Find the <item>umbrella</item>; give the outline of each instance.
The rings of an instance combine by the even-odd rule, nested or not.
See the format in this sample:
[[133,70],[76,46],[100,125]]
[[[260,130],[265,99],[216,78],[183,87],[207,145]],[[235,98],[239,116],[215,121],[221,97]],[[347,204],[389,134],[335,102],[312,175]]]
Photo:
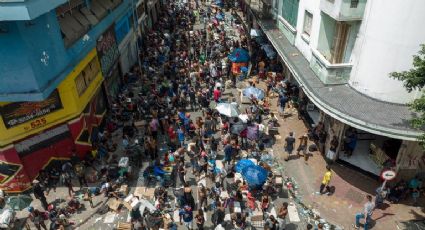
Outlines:
[[25,195],[18,195],[16,196],[12,196],[8,197],[7,202],[8,205],[14,210],[19,211],[24,209],[30,206],[30,205],[33,200],[31,196]]
[[264,91],[258,88],[254,87],[248,87],[243,90],[243,95],[247,97],[250,97],[252,95],[256,98],[260,100],[262,100],[265,96],[265,95]]
[[240,114],[238,117],[243,123],[247,123],[249,119],[248,115],[246,114]]
[[247,125],[247,124],[243,123],[245,122],[240,121],[236,123],[231,125],[230,132],[230,133],[239,135],[242,131],[246,129]]
[[267,170],[266,170],[260,166],[256,165],[250,165],[243,168],[241,173],[243,178],[246,180],[249,185],[254,186],[262,186],[265,182],[267,178],[268,174]]
[[235,166],[235,171],[239,173],[241,173],[244,168],[248,166],[252,166],[255,165],[254,162],[248,159],[241,159]]
[[236,63],[241,63],[248,62],[250,58],[249,53],[248,51],[242,48],[237,48],[228,56],[229,60]]
[[238,117],[239,113],[239,111],[235,105],[228,103],[219,103],[215,108],[219,113],[228,117]]

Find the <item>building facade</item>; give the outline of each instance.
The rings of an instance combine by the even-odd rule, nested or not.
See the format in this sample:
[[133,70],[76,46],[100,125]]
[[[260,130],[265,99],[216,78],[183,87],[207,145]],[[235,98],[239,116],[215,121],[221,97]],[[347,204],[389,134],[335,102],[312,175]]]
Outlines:
[[7,45],[0,46],[0,60],[2,64],[0,91],[0,162],[0,188],[8,192],[19,192],[30,188],[30,183],[38,174],[40,170],[59,165],[75,152],[81,157],[91,150],[92,140],[96,138],[98,129],[108,108],[108,103],[117,95],[121,82],[121,77],[138,61],[137,34],[137,22],[135,14],[135,1],[131,0],[39,0],[27,1],[9,0],[0,2],[0,42]]
[[[425,156],[416,139],[424,132],[412,128],[408,121],[416,115],[405,104],[419,97],[421,92],[415,91],[409,93],[404,88],[402,82],[389,77],[391,72],[409,70],[412,66],[413,56],[420,50],[420,46],[425,40],[425,31],[417,30],[417,26],[425,21],[425,15],[420,12],[425,6],[425,2],[417,0],[407,2],[399,0],[389,2],[382,0],[369,1],[363,0],[272,0],[242,1],[242,5],[249,5],[247,13],[251,15],[250,28],[261,30],[266,38],[275,48],[284,66],[283,74],[300,87],[300,97],[308,100],[307,109],[312,127],[323,123],[327,134],[325,152],[329,149],[331,139],[335,135],[339,142],[338,152],[334,159],[351,165],[374,175],[379,175],[384,169],[391,168],[399,172],[399,177],[410,177],[425,170]],[[354,149],[352,156],[346,156],[348,147]]]

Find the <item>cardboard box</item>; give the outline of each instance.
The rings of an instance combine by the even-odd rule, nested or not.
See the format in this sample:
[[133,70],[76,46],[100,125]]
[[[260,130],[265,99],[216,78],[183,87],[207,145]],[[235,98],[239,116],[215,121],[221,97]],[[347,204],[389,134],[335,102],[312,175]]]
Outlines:
[[119,192],[125,195],[126,197],[128,195],[129,189],[128,185],[121,185],[120,190],[119,188]]
[[132,224],[129,222],[118,222],[117,227],[116,229],[119,230],[132,230]]
[[116,211],[118,211],[119,208],[122,203],[120,200],[116,199],[112,199],[108,201],[108,206],[111,210]]
[[144,193],[145,193],[146,187],[136,187],[134,193],[133,192],[134,197],[137,197],[142,198]]

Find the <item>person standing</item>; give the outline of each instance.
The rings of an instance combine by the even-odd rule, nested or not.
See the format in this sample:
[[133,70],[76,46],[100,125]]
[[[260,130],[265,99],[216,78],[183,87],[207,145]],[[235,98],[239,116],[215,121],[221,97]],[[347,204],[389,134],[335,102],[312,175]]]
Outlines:
[[281,207],[279,209],[277,216],[277,220],[279,224],[279,230],[284,230],[286,225],[286,217],[288,213],[288,204],[287,202],[283,202]]
[[286,104],[288,100],[286,96],[287,95],[282,95],[280,94],[278,99],[279,115],[282,117],[284,117],[284,112],[286,105]]
[[291,132],[288,134],[290,135],[285,138],[285,150],[287,154],[285,157],[285,161],[288,161],[294,149],[294,145],[296,140],[295,139],[293,136],[294,135],[293,132]]
[[214,101],[217,103],[219,103],[221,99],[221,91],[220,87],[216,87],[218,88],[214,89],[213,93]]
[[84,162],[77,162],[75,166],[75,171],[80,185],[80,189],[84,186],[88,187],[87,181],[85,177],[85,167],[83,163]]
[[[308,138],[307,134],[303,134],[305,135],[301,136],[298,138],[300,141],[299,145],[297,149],[297,156],[300,157],[300,153],[301,151],[303,152],[303,156],[306,157],[307,153],[307,146]],[[306,162],[308,160],[308,156],[307,158]]]
[[205,219],[204,217],[204,213],[201,208],[200,210],[199,208],[197,215],[195,217],[196,224],[198,228],[198,230],[203,230],[204,228]]
[[371,217],[373,213],[373,211],[375,207],[373,202],[372,201],[372,197],[371,195],[367,195],[366,197],[367,201],[364,205],[364,208],[363,213],[357,213],[355,217],[355,224],[353,224],[353,227],[357,229],[361,228],[360,227],[360,219],[365,219],[364,226],[364,230],[368,230],[369,229],[368,227],[370,220],[371,222]]
[[192,227],[193,219],[193,214],[192,210],[190,206],[186,205],[184,208],[179,211],[180,223],[181,224],[183,224],[182,221],[183,219],[184,224],[189,230],[194,228]]
[[44,189],[41,186],[40,182],[37,180],[33,180],[33,182],[32,182],[34,187],[33,188],[33,192],[36,199],[40,200],[41,203],[44,209],[47,210],[48,206],[48,203],[44,193]]
[[325,190],[328,195],[330,194],[330,189],[329,184],[332,176],[332,172],[330,167],[328,164],[326,167],[326,171],[323,177],[323,178],[322,182],[320,186],[320,190],[319,192],[320,194],[324,194],[324,191],[322,190],[327,189]]

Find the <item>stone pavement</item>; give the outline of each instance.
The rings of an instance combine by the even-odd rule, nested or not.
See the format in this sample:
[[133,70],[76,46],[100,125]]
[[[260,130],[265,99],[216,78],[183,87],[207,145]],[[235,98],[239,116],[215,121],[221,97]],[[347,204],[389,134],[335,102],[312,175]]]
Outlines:
[[[331,196],[315,194],[319,191],[320,184],[325,170],[326,163],[320,152],[314,152],[306,163],[302,157],[298,159],[294,155],[287,163],[283,159],[283,149],[285,137],[292,131],[296,138],[307,132],[307,128],[302,120],[298,120],[298,115],[296,109],[287,109],[288,113],[284,119],[280,119],[279,136],[276,143],[273,148],[275,155],[278,155],[278,160],[284,169],[285,175],[293,178],[298,186],[297,195],[301,201],[322,218],[343,229],[353,229],[354,217],[356,213],[362,211],[366,194],[375,195],[375,190],[381,183],[357,171],[337,163],[332,165],[332,169],[333,173],[330,185],[336,190]],[[409,201],[405,204],[388,204],[385,209],[378,209],[374,211],[373,218],[373,229],[383,230],[402,229],[406,229],[399,223],[414,220],[425,219],[425,208],[421,208],[409,206]],[[276,98],[273,97],[271,105],[276,106]],[[265,89],[264,83],[260,83],[258,87]],[[295,146],[298,146],[298,140]]]

